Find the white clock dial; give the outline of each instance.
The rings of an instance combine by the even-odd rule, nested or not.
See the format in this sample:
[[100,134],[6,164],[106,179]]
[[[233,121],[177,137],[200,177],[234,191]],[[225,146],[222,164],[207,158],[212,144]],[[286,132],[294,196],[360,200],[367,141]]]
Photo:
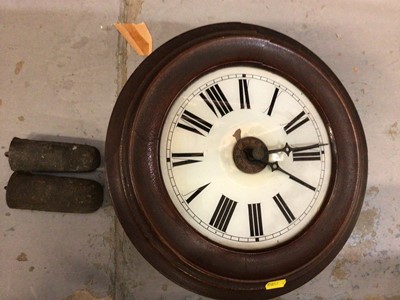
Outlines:
[[323,203],[330,182],[332,160],[327,129],[321,117],[312,103],[303,92],[290,82],[282,77],[264,69],[247,66],[237,66],[218,69],[190,83],[176,99],[165,118],[160,143],[160,163],[164,184],[173,203],[183,218],[196,230],[204,236],[221,245],[237,249],[252,250],[273,247],[289,240],[301,232],[315,217]]

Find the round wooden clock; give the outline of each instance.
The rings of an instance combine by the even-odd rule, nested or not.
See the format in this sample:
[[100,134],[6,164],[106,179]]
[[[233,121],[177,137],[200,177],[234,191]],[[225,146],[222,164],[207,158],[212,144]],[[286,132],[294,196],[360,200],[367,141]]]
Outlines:
[[106,163],[108,184],[118,218],[135,247],[157,270],[176,283],[199,294],[220,299],[268,299],[288,292],[307,282],[327,266],[339,252],[351,233],[361,209],[367,178],[367,147],[361,123],[350,97],[332,71],[314,54],[293,39],[269,29],[241,23],[223,23],[198,28],[180,35],[160,47],[141,64],[127,82],[118,99],[111,117],[106,142]]

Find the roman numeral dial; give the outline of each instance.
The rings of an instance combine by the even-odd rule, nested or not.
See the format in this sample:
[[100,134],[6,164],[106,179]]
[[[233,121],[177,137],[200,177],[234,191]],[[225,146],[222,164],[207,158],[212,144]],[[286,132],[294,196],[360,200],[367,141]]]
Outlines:
[[167,191],[169,199],[185,222],[206,239],[228,248],[249,251],[266,249],[275,247],[294,238],[306,228],[323,205],[329,186],[332,169],[332,158],[331,143],[324,123],[313,104],[301,90],[279,75],[258,67],[244,66],[230,66],[208,71],[187,83],[171,102],[163,119],[162,131],[158,140],[153,141],[159,144],[159,166],[164,184],[159,187]]

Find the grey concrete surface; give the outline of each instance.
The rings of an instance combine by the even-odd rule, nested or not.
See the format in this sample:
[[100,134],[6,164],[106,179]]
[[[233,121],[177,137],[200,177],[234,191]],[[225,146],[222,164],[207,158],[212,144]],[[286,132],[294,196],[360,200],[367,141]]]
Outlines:
[[[12,137],[48,139],[89,143],[97,147],[103,152],[108,120],[118,94],[127,78],[143,59],[132,52],[111,25],[118,20],[130,22],[146,22],[152,34],[155,48],[180,33],[201,25],[227,21],[238,21],[256,24],[271,28],[291,36],[311,49],[329,65],[340,79],[353,99],[364,126],[369,148],[369,179],[363,210],[353,234],[339,255],[326,269],[310,282],[279,299],[400,299],[400,178],[398,174],[400,163],[399,117],[400,113],[400,2],[395,0],[311,1],[252,1],[138,0],[58,1],[1,0],[0,6],[0,152],[6,152]],[[137,252],[127,239],[116,218],[107,191],[104,206],[95,214],[81,215],[11,210],[5,204],[5,192],[1,192],[0,200],[0,299],[206,299],[174,284],[154,270]],[[5,186],[12,173],[4,156],[0,161],[0,185]],[[104,164],[95,173],[84,175],[104,183]]]

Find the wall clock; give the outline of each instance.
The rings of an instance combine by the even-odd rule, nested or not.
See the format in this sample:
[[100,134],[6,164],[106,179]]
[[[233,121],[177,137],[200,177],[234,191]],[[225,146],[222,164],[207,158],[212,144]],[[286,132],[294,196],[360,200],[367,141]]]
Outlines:
[[110,120],[106,143],[106,163],[108,184],[118,218],[135,247],[160,272],[181,286],[200,294],[220,299],[266,299],[284,294],[307,282],[327,266],[338,253],[351,233],[361,209],[367,178],[367,147],[361,123],[350,97],[332,71],[315,55],[293,39],[269,29],[241,23],[223,23],[198,28],[180,35],[160,47],[140,65],[127,82],[118,99]]

